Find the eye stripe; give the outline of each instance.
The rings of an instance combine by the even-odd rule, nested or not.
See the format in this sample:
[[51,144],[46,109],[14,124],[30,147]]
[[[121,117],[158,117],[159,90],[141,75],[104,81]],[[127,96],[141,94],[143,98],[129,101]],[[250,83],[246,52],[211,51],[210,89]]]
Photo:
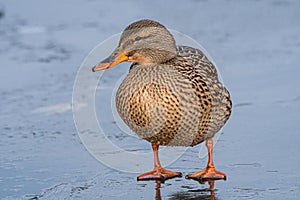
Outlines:
[[138,41],[142,39],[142,37],[138,36],[133,40]]
[[135,41],[139,41],[143,39],[146,39],[153,36],[151,33],[150,35],[144,36],[143,37],[139,36],[135,37],[134,40]]

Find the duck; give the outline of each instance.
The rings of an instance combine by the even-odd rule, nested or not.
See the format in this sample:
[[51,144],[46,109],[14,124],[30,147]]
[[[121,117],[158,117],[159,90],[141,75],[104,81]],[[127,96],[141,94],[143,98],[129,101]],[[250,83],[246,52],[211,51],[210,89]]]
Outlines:
[[213,137],[224,125],[231,115],[232,105],[230,94],[223,84],[219,81],[217,69],[202,51],[193,47],[176,45],[176,41],[170,31],[163,25],[155,20],[143,19],[132,23],[125,28],[120,37],[119,43],[110,56],[93,66],[92,71],[106,70],[123,62],[132,62],[129,71],[116,92],[116,108],[123,121],[141,138],[151,143],[154,156],[154,169],[138,176],[136,180],[164,180],[177,177],[182,177],[182,173],[165,169],[160,163],[158,150],[160,146],[178,146],[193,147],[205,141],[208,152],[208,164],[203,170],[186,175],[186,179],[203,180],[208,180],[226,179],[226,174],[215,169],[213,158]]

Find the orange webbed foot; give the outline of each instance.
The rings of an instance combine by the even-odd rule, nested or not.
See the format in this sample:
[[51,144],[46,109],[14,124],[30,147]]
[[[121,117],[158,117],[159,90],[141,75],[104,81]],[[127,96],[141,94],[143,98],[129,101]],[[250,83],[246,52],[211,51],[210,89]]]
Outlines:
[[157,167],[150,171],[142,174],[137,177],[138,182],[139,181],[146,180],[162,180],[162,181],[173,178],[178,177],[182,177],[182,174],[179,172],[175,172],[167,170],[161,167]]
[[186,177],[187,179],[202,180],[222,180],[220,179],[226,180],[226,174],[217,170],[213,167],[206,167],[205,169],[195,173],[187,175]]

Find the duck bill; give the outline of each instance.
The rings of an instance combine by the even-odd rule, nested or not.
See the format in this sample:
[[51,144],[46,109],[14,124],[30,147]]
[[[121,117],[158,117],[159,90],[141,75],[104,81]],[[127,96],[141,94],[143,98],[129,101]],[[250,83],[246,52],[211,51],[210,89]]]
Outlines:
[[121,55],[114,56],[114,54],[112,54],[112,55],[102,61],[92,68],[92,70],[93,72],[101,70],[104,70],[112,67],[122,62],[127,61],[129,60],[128,56],[124,54],[119,54]]

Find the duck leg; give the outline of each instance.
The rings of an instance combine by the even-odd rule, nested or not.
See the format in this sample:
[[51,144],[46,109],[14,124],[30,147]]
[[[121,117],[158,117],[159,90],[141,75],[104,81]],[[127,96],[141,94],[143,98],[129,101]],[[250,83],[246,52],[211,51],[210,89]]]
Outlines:
[[159,159],[158,155],[158,151],[159,145],[153,144],[152,143],[152,147],[154,155],[154,169],[148,172],[142,174],[137,177],[137,179],[138,181],[143,180],[164,180],[177,177],[181,177],[183,175],[179,172],[175,172],[164,169],[161,165]]
[[213,142],[212,138],[210,138],[206,140],[206,146],[208,150],[208,162],[206,168],[198,172],[191,174],[187,175],[186,178],[189,179],[199,180],[212,179],[216,180],[218,179],[222,179],[226,180],[226,174],[215,169],[212,156]]

